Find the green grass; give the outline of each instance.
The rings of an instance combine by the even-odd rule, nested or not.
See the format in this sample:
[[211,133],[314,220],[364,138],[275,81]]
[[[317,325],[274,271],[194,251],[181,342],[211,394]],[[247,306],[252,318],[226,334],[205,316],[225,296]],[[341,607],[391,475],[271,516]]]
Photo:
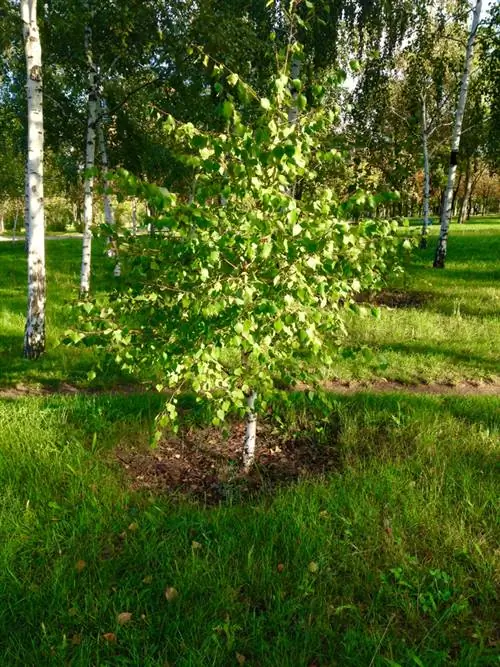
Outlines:
[[[311,399],[304,393],[291,394],[273,403],[273,418],[286,425],[289,436],[309,440],[311,448],[328,448],[328,457],[336,462],[334,473],[241,498],[236,486],[226,502],[211,508],[179,496],[132,490],[114,454],[115,447],[146,447],[161,397],[154,395],[81,395],[0,399],[0,664],[24,667],[109,665],[194,667],[235,665],[245,655],[247,665],[286,666],[474,667],[498,665],[497,609],[498,559],[498,456],[500,409],[498,397],[367,394]],[[383,376],[410,382],[498,378],[500,227],[492,222],[452,229],[447,270],[430,269],[433,248],[416,254],[406,280],[395,288],[417,296],[422,307],[382,308],[381,318],[352,318],[349,323],[349,345],[359,350],[369,346],[373,358],[361,354],[339,362],[338,377],[376,379]],[[92,351],[56,346],[72,318],[67,306],[77,295],[80,241],[70,239],[48,243],[48,352],[36,364],[21,359],[25,306],[25,260],[22,244],[0,243],[0,385],[70,382],[83,383],[95,360]],[[93,288],[100,291],[112,277],[99,241],[95,243]],[[207,408],[186,415],[190,429],[211,418]],[[131,612],[131,622],[120,627],[117,614]],[[113,375],[102,382],[110,388],[124,379]],[[175,601],[164,598],[167,586],[178,590]],[[117,642],[106,641],[105,633],[115,633]]]
[[[495,447],[498,442],[498,403],[490,398],[470,399],[394,396],[356,396],[337,400],[318,446],[331,447],[338,460],[338,472],[325,480],[310,479],[242,504],[205,508],[179,499],[129,492],[109,454],[117,441],[142,439],[152,407],[147,396],[29,399],[0,403],[0,641],[4,665],[235,665],[237,652],[251,665],[464,665],[494,665],[496,511]],[[298,396],[291,406],[279,406],[280,415],[301,431],[324,415],[324,408]],[[116,619],[119,612],[133,613],[132,622],[120,628]],[[176,587],[178,598],[169,602],[163,594],[167,587]],[[115,632],[117,643],[106,643],[103,634]],[[86,561],[83,570],[78,572],[77,561]]]
[[[429,382],[455,383],[462,380],[498,382],[500,375],[498,356],[500,344],[500,220],[489,217],[487,222],[452,227],[447,265],[445,271],[431,269],[437,226],[432,228],[428,251],[416,251],[405,278],[396,280],[390,289],[403,291],[418,303],[417,307],[381,307],[381,318],[351,316],[348,321],[347,356],[339,359],[332,376],[344,380],[374,380],[382,378],[410,383]],[[69,306],[76,300],[80,265],[80,239],[47,241],[48,286],[47,315],[47,353],[36,364],[21,357],[26,304],[26,272],[23,244],[0,243],[0,385],[30,384],[53,385],[63,382],[86,384],[87,373],[95,366],[95,354],[91,350],[69,348],[59,344],[73,317]],[[94,242],[93,264],[93,290],[97,292],[113,282],[111,267],[104,256],[102,242]],[[118,381],[130,383],[130,378],[120,376],[115,370],[98,380],[102,386],[111,386]]]
[[380,319],[352,317],[349,322],[349,345],[355,350],[362,350],[366,345],[371,352],[368,359],[361,354],[338,362],[335,374],[342,379],[369,379],[384,378],[408,383],[429,382],[455,383],[461,380],[498,381],[500,374],[499,350],[500,345],[500,227],[496,223],[453,226],[450,235],[446,270],[434,270],[432,265],[437,229],[433,229],[428,249],[416,251],[407,276],[395,285],[396,290],[404,292],[420,305],[407,307],[382,307]]
[[[81,239],[65,239],[46,242],[47,276],[47,339],[46,352],[36,363],[22,358],[22,351],[27,299],[26,276],[26,261],[23,242],[11,243],[0,243],[0,265],[2,269],[0,280],[0,386],[27,385],[57,386],[61,382],[86,384],[87,373],[95,366],[95,355],[93,351],[82,348],[77,349],[61,344],[65,332],[70,326],[75,316],[70,307],[77,302],[81,256]],[[98,239],[93,242],[93,260],[92,289],[97,292],[112,284],[112,269],[104,254],[103,243]],[[107,381],[108,386],[119,379],[115,372]]]

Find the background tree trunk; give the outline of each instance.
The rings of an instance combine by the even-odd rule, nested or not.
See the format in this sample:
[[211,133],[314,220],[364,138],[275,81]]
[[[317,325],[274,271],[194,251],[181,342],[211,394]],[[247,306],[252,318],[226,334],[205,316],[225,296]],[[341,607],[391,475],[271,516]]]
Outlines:
[[466,176],[464,197],[462,201],[461,206],[458,222],[459,224],[463,224],[467,218],[467,214],[469,206],[470,197],[472,190],[472,180],[471,163],[470,158],[467,162]]
[[456,112],[452,138],[448,179],[441,214],[441,221],[440,234],[434,261],[433,268],[444,268],[447,251],[447,243],[449,227],[451,216],[453,190],[457,166],[458,154],[469,81],[475,39],[479,23],[482,5],[482,0],[477,0],[473,15],[472,24],[467,44],[465,62],[458,104]]
[[93,191],[94,177],[92,173],[95,162],[96,129],[97,119],[97,72],[92,53],[92,29],[89,24],[85,28],[85,51],[88,69],[88,120],[87,125],[86,148],[84,195],[84,222],[80,287],[80,295],[84,298],[89,292],[90,286],[91,252],[93,208]]
[[21,12],[27,69],[28,133],[28,145],[26,189],[26,220],[28,224],[27,242],[28,246],[28,305],[24,339],[24,357],[32,359],[38,358],[45,349],[45,312],[46,290],[43,173],[43,98],[42,75],[42,54],[37,21],[36,0],[21,0]]

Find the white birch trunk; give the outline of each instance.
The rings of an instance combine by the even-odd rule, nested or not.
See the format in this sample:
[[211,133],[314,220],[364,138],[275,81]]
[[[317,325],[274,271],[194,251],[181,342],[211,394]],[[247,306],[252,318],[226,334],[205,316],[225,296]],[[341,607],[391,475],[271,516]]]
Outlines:
[[248,407],[243,454],[243,463],[245,471],[249,471],[253,464],[255,459],[256,431],[257,418],[254,409],[256,397],[256,393],[253,392],[247,396],[247,409]]
[[85,167],[86,173],[84,185],[84,210],[83,214],[84,222],[81,272],[80,279],[80,294],[83,298],[88,295],[90,287],[91,253],[93,208],[93,195],[94,177],[88,172],[94,168],[95,160],[96,131],[97,117],[97,72],[92,53],[92,29],[88,24],[85,28],[85,51],[88,69],[88,116],[86,142],[86,152]]
[[477,0],[474,10],[471,28],[467,44],[464,69],[462,77],[460,92],[453,130],[450,157],[448,179],[442,206],[440,224],[440,234],[434,261],[433,268],[444,268],[447,251],[447,243],[451,212],[455,177],[457,169],[458,152],[459,148],[470,76],[474,46],[482,8],[482,0]]
[[28,253],[30,224],[29,223],[30,212],[29,203],[29,173],[28,162],[29,158],[27,154],[25,164],[25,179],[24,202],[24,219],[25,239],[24,248],[27,254]]
[[[292,99],[292,103],[288,110],[288,123],[291,125],[296,125],[299,118],[299,111],[297,101],[298,93],[292,85],[290,88]],[[292,80],[299,78],[301,70],[301,61],[295,57],[292,60],[290,71],[290,79]],[[296,183],[294,182],[292,186],[287,189],[289,195],[294,198],[296,193]]]
[[43,183],[43,98],[42,75],[42,53],[37,21],[36,0],[21,0],[21,13],[27,70],[28,134],[28,146],[26,192],[27,199],[26,216],[29,230],[28,237],[28,304],[24,340],[24,357],[36,360],[45,350],[45,305],[46,295],[45,250],[44,202]]
[[430,182],[429,152],[428,151],[428,124],[426,100],[425,95],[422,95],[422,140],[424,163],[424,181],[423,204],[423,222],[420,246],[424,250],[427,246],[427,239],[429,223]]

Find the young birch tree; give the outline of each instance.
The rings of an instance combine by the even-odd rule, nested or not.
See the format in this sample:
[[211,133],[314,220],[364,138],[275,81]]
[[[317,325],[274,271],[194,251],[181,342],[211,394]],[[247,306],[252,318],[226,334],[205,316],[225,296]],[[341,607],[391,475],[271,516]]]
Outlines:
[[440,223],[440,233],[433,266],[437,268],[444,268],[447,251],[447,242],[452,209],[453,191],[457,167],[459,148],[471,69],[475,40],[480,18],[482,6],[482,0],[477,0],[473,13],[473,18],[466,49],[465,63],[462,78],[458,104],[455,116],[452,138],[448,176],[447,184],[443,200]]
[[89,23],[85,26],[85,53],[88,70],[88,114],[86,144],[85,171],[84,196],[84,224],[80,286],[80,294],[83,298],[88,295],[90,286],[91,253],[93,206],[93,191],[94,179],[93,172],[95,160],[96,132],[98,113],[97,70],[92,51],[92,29]]
[[44,202],[43,189],[43,98],[42,75],[42,56],[36,9],[36,0],[21,0],[21,13],[27,70],[28,134],[28,148],[26,188],[27,201],[26,206],[28,229],[28,304],[24,341],[24,356],[31,359],[37,359],[45,350],[45,312],[46,290],[45,261]]

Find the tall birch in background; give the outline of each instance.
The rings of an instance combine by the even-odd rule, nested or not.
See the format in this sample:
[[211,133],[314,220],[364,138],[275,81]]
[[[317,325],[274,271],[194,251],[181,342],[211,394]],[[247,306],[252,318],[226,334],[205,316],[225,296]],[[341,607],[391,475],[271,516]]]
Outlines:
[[93,195],[94,179],[93,172],[95,161],[96,131],[98,112],[97,69],[94,61],[92,47],[92,28],[88,23],[85,28],[85,53],[88,71],[88,113],[86,143],[84,196],[84,225],[80,285],[80,294],[83,298],[88,295],[90,287],[91,253],[93,208]]
[[467,43],[464,70],[462,77],[460,92],[453,130],[450,157],[450,161],[447,184],[443,200],[440,223],[440,234],[433,264],[434,268],[444,268],[447,251],[447,242],[450,222],[452,213],[453,191],[456,173],[461,134],[471,70],[474,46],[482,8],[482,0],[477,0],[474,10],[471,28]]
[[28,305],[24,339],[24,357],[36,360],[45,350],[45,313],[46,291],[44,211],[43,174],[43,149],[44,145],[43,118],[42,54],[39,32],[37,23],[36,0],[20,0],[21,16],[23,27],[27,72],[28,136],[28,152],[26,172],[26,220],[28,224]]

